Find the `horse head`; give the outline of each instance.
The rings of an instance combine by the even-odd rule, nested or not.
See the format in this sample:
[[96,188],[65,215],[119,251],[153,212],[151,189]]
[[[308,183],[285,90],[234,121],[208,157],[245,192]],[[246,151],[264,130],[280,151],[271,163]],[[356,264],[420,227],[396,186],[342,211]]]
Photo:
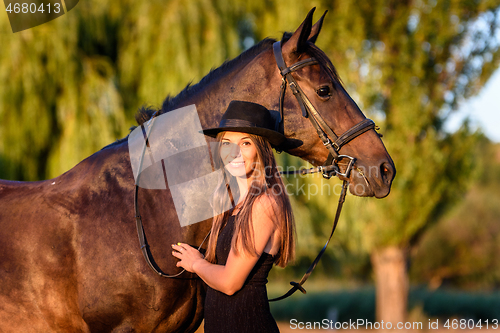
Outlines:
[[[314,44],[320,32],[326,12],[316,24],[312,25],[313,8],[294,34],[284,34],[281,44],[281,52],[286,70],[279,69],[279,52],[273,51],[278,65],[273,72],[274,80],[285,79],[284,73],[288,74],[288,83],[291,89],[285,95],[281,105],[276,104],[277,97],[274,95],[274,109],[282,109],[282,127],[287,138],[300,144],[284,149],[289,153],[300,157],[317,166],[322,165],[328,160],[329,150],[325,148],[325,140],[320,140],[317,134],[318,128],[328,133],[327,127],[338,137],[361,124],[372,124],[370,128],[349,138],[337,151],[338,155],[344,155],[355,158],[351,173],[347,169],[349,158],[339,157],[335,159],[342,173],[348,173],[345,177],[350,181],[350,193],[359,196],[374,196],[380,199],[388,195],[396,172],[394,164],[372,122],[366,119],[358,106],[348,94],[339,78],[334,66],[324,52]],[[314,116],[305,111],[301,103],[312,106],[324,121],[313,127]],[[303,103],[299,98],[294,97],[297,93],[290,80],[294,81],[307,101]],[[298,63],[297,69],[292,68]]]

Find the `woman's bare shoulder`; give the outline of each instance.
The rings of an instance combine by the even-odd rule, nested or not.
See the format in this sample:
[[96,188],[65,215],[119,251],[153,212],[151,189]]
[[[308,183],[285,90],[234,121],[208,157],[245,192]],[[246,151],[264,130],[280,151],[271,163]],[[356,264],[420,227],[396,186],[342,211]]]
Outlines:
[[266,193],[262,193],[259,197],[258,196],[254,203],[254,207],[260,210],[268,210],[272,211],[277,208],[278,204],[277,202],[277,198],[271,193],[265,192]]
[[253,214],[265,214],[265,216],[275,221],[278,216],[281,216],[278,201],[276,197],[272,194],[266,193],[262,193],[255,201],[253,207]]

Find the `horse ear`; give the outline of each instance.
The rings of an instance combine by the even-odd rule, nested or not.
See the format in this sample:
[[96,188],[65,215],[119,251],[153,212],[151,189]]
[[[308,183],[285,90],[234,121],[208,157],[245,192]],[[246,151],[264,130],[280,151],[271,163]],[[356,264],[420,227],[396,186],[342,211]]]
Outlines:
[[285,58],[285,55],[290,55],[293,53],[298,54],[303,53],[306,47],[308,39],[311,33],[312,23],[312,17],[314,12],[316,8],[315,7],[310,10],[305,19],[299,27],[293,34],[287,42],[282,46],[282,51]]
[[326,10],[319,20],[312,26],[310,36],[309,34],[308,41],[314,44],[321,30],[324,19],[326,14],[327,14],[328,10]]

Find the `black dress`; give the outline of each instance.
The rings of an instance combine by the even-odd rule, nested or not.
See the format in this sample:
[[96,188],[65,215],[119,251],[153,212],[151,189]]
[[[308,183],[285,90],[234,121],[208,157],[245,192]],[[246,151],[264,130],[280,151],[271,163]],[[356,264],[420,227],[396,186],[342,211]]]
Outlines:
[[[266,287],[268,274],[272,267],[274,262],[274,256],[264,252],[250,273],[242,288],[237,292],[230,296],[208,287],[206,296],[205,307],[205,320],[204,329],[205,333],[256,333],[260,332],[265,333],[279,332],[277,325],[270,312]],[[217,264],[225,265],[230,251],[234,228],[234,216],[230,216],[225,226],[220,233],[218,239],[216,247],[216,256]]]

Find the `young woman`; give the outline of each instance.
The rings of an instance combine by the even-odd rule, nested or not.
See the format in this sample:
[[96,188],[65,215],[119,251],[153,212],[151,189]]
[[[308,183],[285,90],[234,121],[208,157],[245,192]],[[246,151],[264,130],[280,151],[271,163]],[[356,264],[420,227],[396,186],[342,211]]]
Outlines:
[[260,105],[248,102],[232,101],[228,107],[218,127],[204,131],[205,134],[217,138],[218,146],[215,162],[222,163],[225,170],[224,176],[214,194],[214,220],[205,259],[202,254],[189,245],[181,243],[173,245],[173,255],[179,259],[178,266],[196,274],[208,284],[205,306],[205,332],[229,333],[240,332],[280,332],[269,310],[266,286],[268,273],[274,264],[284,267],[294,256],[295,246],[294,242],[295,234],[294,223],[290,203],[278,171],[271,146],[278,147],[286,141],[285,136],[274,130],[275,122],[267,109]]

